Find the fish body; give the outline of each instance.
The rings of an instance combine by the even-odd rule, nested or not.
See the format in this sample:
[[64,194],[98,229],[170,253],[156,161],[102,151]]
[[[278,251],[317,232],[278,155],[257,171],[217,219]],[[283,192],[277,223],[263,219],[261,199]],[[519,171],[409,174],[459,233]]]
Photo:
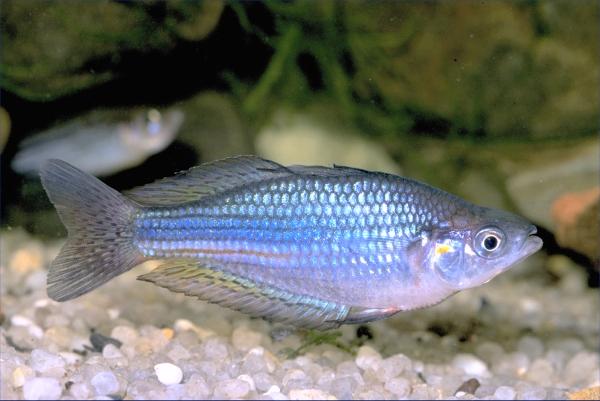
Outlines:
[[183,113],[175,109],[160,112],[154,108],[131,113],[119,111],[97,112],[65,124],[56,126],[23,141],[11,165],[16,172],[26,175],[37,175],[43,160],[56,158],[68,162],[88,173],[101,176],[109,175],[140,164],[150,156],[166,148],[174,139],[183,121]]
[[407,178],[346,167],[285,166],[252,156],[243,156],[203,165],[178,175],[120,194],[95,179],[60,161],[49,161],[41,171],[42,182],[69,231],[69,240],[51,267],[48,279],[48,293],[54,300],[67,300],[83,294],[145,260],[160,259],[166,262],[140,279],[253,315],[302,326],[322,329],[383,318],[398,312],[433,305],[461,290],[480,285],[541,248],[542,243],[531,224],[515,215],[474,205],[446,192]]

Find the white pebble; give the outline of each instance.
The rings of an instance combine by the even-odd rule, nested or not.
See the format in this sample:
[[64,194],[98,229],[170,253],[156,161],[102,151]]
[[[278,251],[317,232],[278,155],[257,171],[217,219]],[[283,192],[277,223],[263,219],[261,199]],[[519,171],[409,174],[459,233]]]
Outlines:
[[172,347],[167,353],[167,356],[171,359],[176,362],[183,359],[184,360],[190,358],[190,353],[186,348],[179,344],[175,343]]
[[399,398],[404,398],[410,394],[411,388],[410,382],[406,379],[401,377],[395,377],[385,383],[385,389],[393,394]]
[[12,377],[13,387],[17,388],[22,387],[27,379],[35,376],[34,371],[29,366],[23,365],[24,366],[19,366],[13,370]]
[[554,381],[554,370],[551,362],[545,359],[536,359],[530,366],[528,371],[525,376],[529,380],[540,385],[545,386],[551,386]]
[[112,329],[110,337],[111,337],[119,341],[124,344],[132,344],[137,340],[139,336],[138,332],[134,328],[127,326],[117,326]]
[[292,400],[326,400],[324,399],[332,400],[337,398],[330,394],[319,389],[292,389],[289,394],[289,398]]
[[589,380],[588,377],[592,380],[597,380],[598,376],[598,366],[600,366],[600,358],[597,353],[585,351],[582,351],[575,354],[568,362],[564,370],[564,375],[563,379],[570,385],[581,385],[581,383]]
[[47,276],[46,271],[38,271],[34,272],[27,277],[24,284],[26,288],[29,288],[34,290],[43,288],[46,286]]
[[161,363],[154,366],[154,370],[160,382],[165,385],[179,384],[182,381],[183,375],[182,369],[173,364],[169,363]]
[[281,389],[276,385],[272,385],[263,395],[268,397],[273,400],[288,400],[289,398],[283,394],[281,393]]
[[520,301],[519,305],[524,312],[531,314],[539,312],[542,307],[540,303],[535,299],[530,297],[523,297]]
[[113,320],[119,317],[120,315],[120,310],[115,308],[111,308],[107,310],[108,314],[110,319]]
[[255,374],[254,374],[253,378],[257,390],[262,392],[266,391],[272,387],[276,381],[275,380],[272,376],[265,372],[260,372]]
[[164,399],[169,400],[178,400],[185,396],[186,386],[183,384],[175,384],[167,386],[166,385],[165,391],[165,395]]
[[118,392],[119,388],[119,383],[116,377],[113,372],[109,371],[104,371],[96,374],[91,380],[91,384],[94,388],[96,395],[100,396],[113,394]]
[[242,398],[249,394],[250,388],[249,384],[246,381],[234,379],[226,380],[218,382],[214,390],[214,394],[215,398],[220,399]]
[[37,308],[44,308],[50,304],[50,300],[47,298],[41,298],[43,299],[39,299],[34,302],[34,307]]
[[190,378],[186,380],[185,387],[187,394],[191,395],[195,399],[206,399],[211,394],[212,390],[208,385],[206,381],[202,375],[196,373],[192,374]]
[[519,341],[517,347],[518,351],[528,355],[532,360],[538,358],[542,356],[544,352],[544,346],[542,342],[538,338],[530,336],[523,336]]
[[192,322],[186,319],[177,319],[175,322],[173,328],[174,326],[175,331],[186,331],[190,330],[195,331],[196,327]]
[[353,390],[356,386],[356,382],[350,377],[337,377],[331,381],[331,384],[329,390],[339,399],[351,399],[353,394]]
[[250,376],[246,374],[243,374],[237,377],[238,380],[246,381],[249,385],[250,387],[250,391],[254,391],[256,390],[256,386],[253,378]]
[[204,342],[201,347],[202,351],[202,357],[209,360],[218,361],[222,361],[228,358],[229,352],[228,344],[222,340],[216,339],[210,339]]
[[540,387],[535,387],[524,390],[520,393],[519,398],[519,399],[526,400],[541,400],[546,399],[546,391],[544,388]]
[[48,352],[44,350],[40,349],[34,349],[31,353],[31,361],[30,366],[36,371],[42,373],[47,372],[52,369],[60,369],[65,367],[65,362],[62,357]]
[[495,398],[501,400],[514,400],[516,395],[516,394],[515,390],[511,387],[505,386],[500,386],[495,390],[494,395]]
[[303,370],[299,369],[290,369],[290,370],[286,372],[282,379],[282,383],[285,387],[286,386],[292,381],[305,381],[309,380],[308,376],[307,375]]
[[481,360],[473,355],[469,354],[459,354],[454,357],[452,364],[453,366],[462,370],[468,375],[481,376],[479,377],[491,375],[488,370],[487,365]]
[[173,326],[176,332],[193,331],[202,341],[216,334],[215,332],[209,329],[205,329],[197,326],[189,320],[185,319],[179,319],[175,321],[174,326]]
[[108,359],[124,357],[124,354],[113,344],[109,343],[103,347],[102,352],[103,357]]
[[385,359],[384,359],[382,363],[383,372],[382,377],[384,381],[386,381],[399,375],[403,372],[411,369],[412,362],[409,358],[402,354],[398,354]]
[[58,399],[62,394],[62,388],[58,380],[54,378],[42,377],[33,378],[25,382],[23,388],[23,396],[25,400]]
[[91,389],[89,384],[85,383],[73,383],[69,389],[70,394],[76,399],[86,399],[90,398],[92,390]]
[[242,364],[242,370],[246,372],[251,372],[252,374],[256,374],[267,370],[266,362],[262,355],[250,354],[249,352],[244,358]]
[[40,339],[44,336],[44,333],[40,326],[34,325],[32,325],[27,328],[30,335],[35,338]]
[[276,385],[272,385],[263,395],[270,395],[274,393],[280,393],[281,391],[280,387]]
[[16,314],[18,315],[13,315],[11,318],[11,325],[16,326],[28,327],[35,324],[34,323],[31,319],[21,315]]
[[358,367],[364,370],[370,369],[377,370],[381,366],[382,358],[380,354],[376,350],[369,346],[366,345],[359,348],[355,362]]

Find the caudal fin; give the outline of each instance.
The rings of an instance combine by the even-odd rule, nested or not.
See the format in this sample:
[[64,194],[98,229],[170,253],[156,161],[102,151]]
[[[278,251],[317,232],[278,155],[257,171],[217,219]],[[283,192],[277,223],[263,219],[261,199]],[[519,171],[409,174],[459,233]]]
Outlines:
[[54,205],[69,234],[68,240],[52,263],[47,277],[47,291],[50,298],[59,301],[66,301],[82,295],[98,287],[111,279],[141,263],[144,259],[133,244],[132,219],[136,209],[134,203],[96,178],[60,160],[48,160],[42,166],[40,173],[41,180],[50,200]]

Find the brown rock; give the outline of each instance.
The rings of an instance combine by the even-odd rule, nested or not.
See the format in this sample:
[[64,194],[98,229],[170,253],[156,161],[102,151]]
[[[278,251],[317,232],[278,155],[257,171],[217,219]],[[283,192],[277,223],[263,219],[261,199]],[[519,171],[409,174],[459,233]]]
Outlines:
[[556,224],[556,239],[560,245],[574,249],[584,254],[594,261],[600,260],[600,252],[599,248],[600,242],[599,222],[600,204],[600,185],[585,191],[564,194],[554,201],[552,208],[552,216]]

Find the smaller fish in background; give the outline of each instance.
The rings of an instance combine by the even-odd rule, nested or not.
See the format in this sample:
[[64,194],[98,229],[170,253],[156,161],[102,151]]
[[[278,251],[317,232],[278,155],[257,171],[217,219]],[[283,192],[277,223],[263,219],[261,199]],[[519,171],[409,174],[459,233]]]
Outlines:
[[45,160],[53,158],[64,160],[93,175],[106,176],[141,164],[149,157],[165,149],[175,138],[184,120],[184,113],[177,109],[170,109],[163,112],[152,108],[142,111],[133,112],[120,110],[95,112],[83,117],[47,130],[23,141],[11,164],[12,168],[22,175],[35,176]]

